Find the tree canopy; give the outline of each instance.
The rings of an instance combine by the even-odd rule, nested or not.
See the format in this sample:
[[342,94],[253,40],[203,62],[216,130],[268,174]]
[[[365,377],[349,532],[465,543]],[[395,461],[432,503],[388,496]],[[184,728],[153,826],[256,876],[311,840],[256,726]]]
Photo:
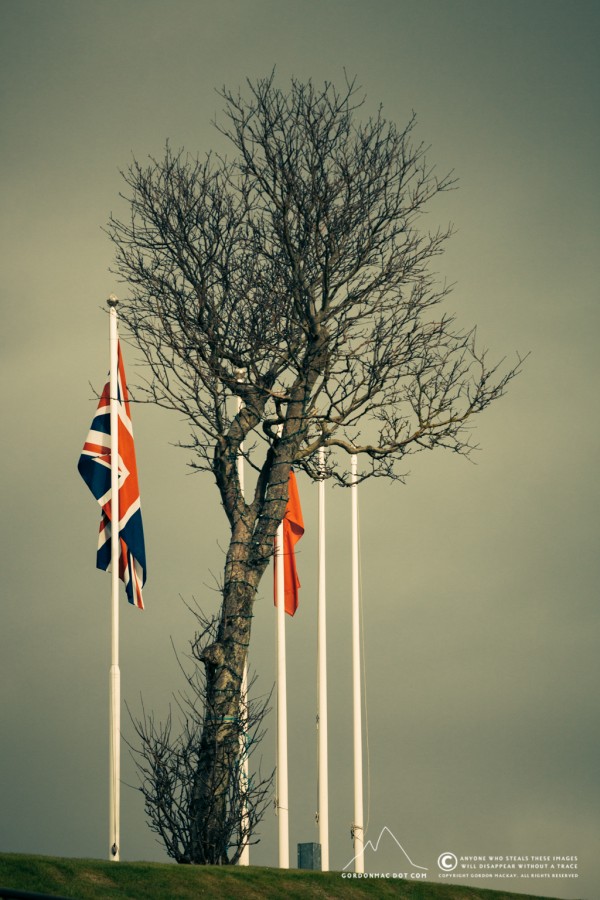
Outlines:
[[[304,470],[311,478],[328,477],[350,483],[348,454],[358,455],[360,479],[376,476],[402,477],[401,462],[410,453],[438,447],[469,454],[471,418],[501,396],[520,364],[502,371],[476,347],[474,330],[460,328],[443,305],[450,290],[430,268],[451,233],[451,227],[424,230],[422,215],[435,196],[455,186],[453,175],[439,176],[428,160],[425,145],[415,139],[415,116],[401,129],[385,119],[381,109],[363,120],[364,101],[354,82],[320,87],[293,79],[286,92],[277,86],[273,75],[247,84],[244,93],[221,90],[225,113],[217,128],[231,146],[231,157],[211,154],[196,158],[166,146],[164,156],[142,165],[135,160],[124,174],[131,215],[125,222],[111,217],[109,232],[116,248],[116,270],[129,287],[121,315],[148,364],[147,398],[182,414],[189,424],[193,466],[213,472],[231,529],[223,582],[223,603],[218,629],[199,655],[206,669],[206,701],[212,712],[199,734],[198,772],[191,803],[195,848],[188,855],[195,862],[223,861],[228,853],[216,820],[224,821],[227,796],[225,746],[234,733],[223,724],[238,716],[242,672],[250,639],[252,607],[260,579],[272,554],[276,529],[285,512],[290,467]],[[240,489],[237,462],[240,453],[256,473],[255,488],[245,497]]]

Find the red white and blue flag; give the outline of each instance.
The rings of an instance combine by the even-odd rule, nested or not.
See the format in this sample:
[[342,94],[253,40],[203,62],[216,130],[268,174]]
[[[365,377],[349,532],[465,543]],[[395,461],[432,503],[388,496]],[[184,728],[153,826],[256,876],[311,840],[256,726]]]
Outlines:
[[[143,609],[142,588],[146,580],[146,559],[137,470],[129,401],[120,344],[118,348],[118,435],[119,513],[119,577],[123,581],[129,602]],[[102,509],[97,555],[97,568],[109,571],[111,563],[111,440],[110,415],[110,380],[104,387],[91,427],[78,463],[78,470]]]

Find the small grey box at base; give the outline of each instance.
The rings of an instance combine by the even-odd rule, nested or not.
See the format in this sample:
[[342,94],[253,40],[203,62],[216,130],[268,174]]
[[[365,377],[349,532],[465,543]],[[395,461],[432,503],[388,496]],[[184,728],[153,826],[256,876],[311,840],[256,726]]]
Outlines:
[[298,868],[303,869],[316,870],[320,871],[322,867],[321,862],[321,843],[298,843]]

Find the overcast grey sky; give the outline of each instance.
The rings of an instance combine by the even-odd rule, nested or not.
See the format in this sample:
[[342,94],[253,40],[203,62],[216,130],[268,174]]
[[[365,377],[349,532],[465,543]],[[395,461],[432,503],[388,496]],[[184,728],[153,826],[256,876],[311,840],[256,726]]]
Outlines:
[[[119,169],[171,143],[201,154],[223,143],[209,123],[222,107],[214,87],[239,85],[276,67],[281,86],[290,76],[342,82],[344,68],[357,76],[368,97],[367,110],[382,102],[386,116],[401,125],[417,111],[417,137],[431,145],[430,158],[442,171],[455,170],[461,186],[431,207],[430,222],[454,222],[458,231],[436,266],[456,287],[448,304],[465,326],[478,323],[480,339],[496,357],[532,351],[523,374],[477,424],[477,466],[442,452],[412,459],[407,485],[366,484],[360,493],[369,758],[369,838],[387,826],[434,881],[441,851],[464,855],[578,855],[579,879],[470,882],[565,898],[600,896],[598,724],[598,311],[599,10],[597,2],[542,0],[325,0],[159,0],[4,0],[0,6],[2,245],[2,592],[0,640],[0,850],[104,858],[107,840],[108,576],[94,570],[98,512],[75,467],[95,406],[108,367],[106,296],[119,288],[110,272],[112,248],[100,229],[111,211],[122,212]],[[181,683],[169,637],[183,650],[193,624],[179,596],[214,606],[213,580],[222,566],[226,524],[211,477],[188,475],[185,453],[171,446],[184,431],[175,417],[146,407],[133,409],[149,567],[145,613],[121,604],[123,697],[137,709],[140,695],[159,715]],[[316,490],[299,477],[307,532],[300,546],[301,608],[288,627],[291,843],[317,840],[315,700]],[[340,869],[352,858],[349,494],[328,491],[331,804],[332,867]],[[274,681],[274,615],[268,574],[257,606],[251,659],[265,691]],[[165,859],[145,823],[139,794],[123,789],[122,855],[126,859]],[[269,811],[252,862],[277,864],[275,815]],[[369,871],[393,871],[403,864],[392,845],[365,860]],[[274,723],[264,747],[265,768],[274,761]],[[130,347],[125,356],[130,382],[135,382],[136,354]],[[124,780],[136,781],[126,758]]]

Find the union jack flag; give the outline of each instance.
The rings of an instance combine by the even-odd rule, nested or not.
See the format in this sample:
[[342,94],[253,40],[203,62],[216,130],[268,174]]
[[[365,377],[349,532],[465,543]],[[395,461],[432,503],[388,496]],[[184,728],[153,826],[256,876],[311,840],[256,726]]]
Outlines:
[[[137,470],[129,401],[121,350],[119,342],[118,349],[118,426],[119,522],[119,577],[123,581],[129,602],[143,610],[142,588],[146,580],[146,559]],[[111,467],[110,380],[104,387],[91,427],[78,462],[78,470],[102,509],[97,555],[97,568],[110,571],[111,559]]]

